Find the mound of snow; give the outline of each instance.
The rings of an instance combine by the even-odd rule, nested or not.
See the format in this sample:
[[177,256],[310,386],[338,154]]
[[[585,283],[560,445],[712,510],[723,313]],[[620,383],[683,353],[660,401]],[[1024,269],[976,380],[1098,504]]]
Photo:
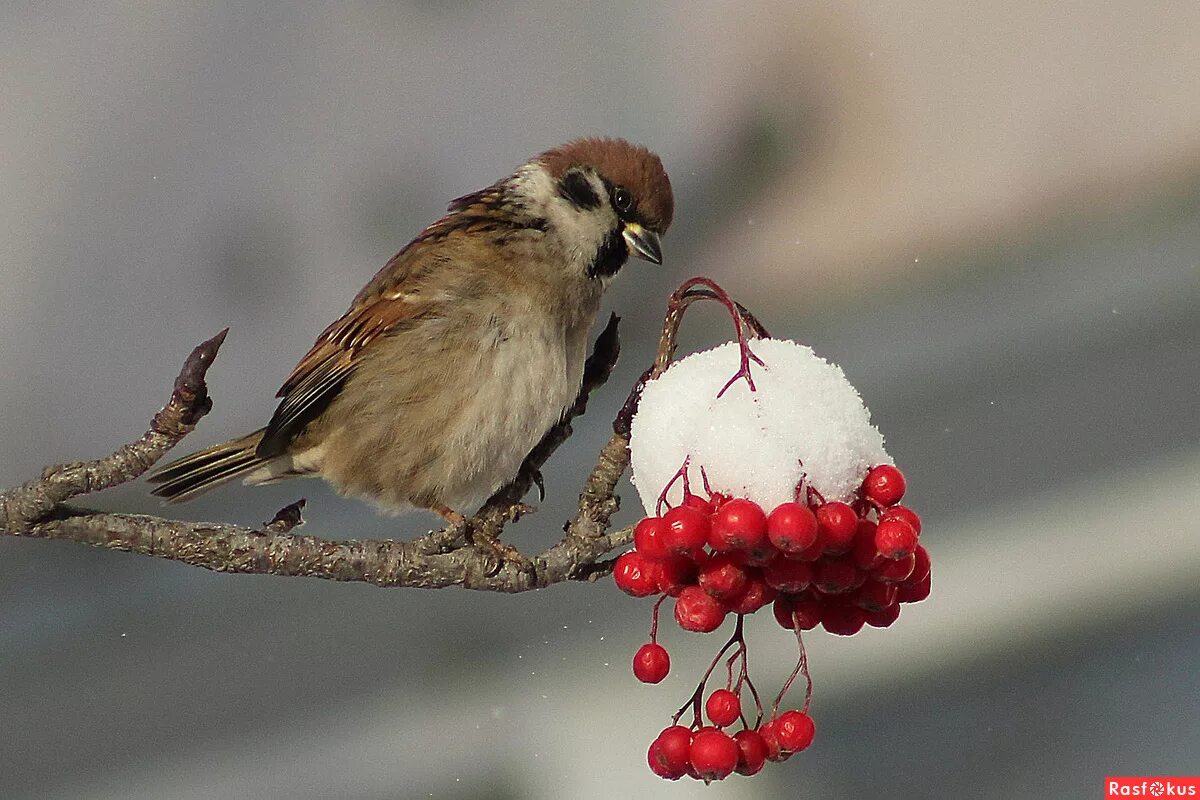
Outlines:
[[[718,399],[717,395],[739,368],[739,348],[735,341],[683,358],[645,386],[630,434],[632,477],[647,513],[653,515],[660,494],[688,459],[688,475],[693,493],[704,494],[701,468],[711,490],[752,499],[768,511],[780,503],[795,499],[795,489],[802,481],[828,500],[850,500],[870,466],[893,462],[884,449],[882,436],[870,421],[870,414],[840,368],[815,355],[811,348],[786,340],[751,340],[750,348],[765,364],[750,364],[756,391],[740,378]],[[682,482],[676,482],[667,498],[675,505],[682,500]]]

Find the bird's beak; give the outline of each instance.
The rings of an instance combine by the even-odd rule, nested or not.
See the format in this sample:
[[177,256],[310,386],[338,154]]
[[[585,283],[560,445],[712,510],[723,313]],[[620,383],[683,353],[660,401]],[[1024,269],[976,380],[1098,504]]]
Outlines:
[[662,264],[662,252],[660,238],[658,234],[635,222],[626,222],[623,228],[623,236],[632,254],[638,257],[656,264]]

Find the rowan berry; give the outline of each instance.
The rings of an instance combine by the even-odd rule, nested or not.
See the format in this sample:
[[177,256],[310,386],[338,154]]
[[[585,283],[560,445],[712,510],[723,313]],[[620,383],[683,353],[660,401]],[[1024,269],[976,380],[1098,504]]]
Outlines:
[[759,577],[749,577],[746,586],[740,594],[726,602],[730,611],[740,614],[751,614],[766,605],[774,601],[778,594],[777,590],[770,587]]
[[818,525],[816,516],[807,506],[793,502],[786,502],[776,507],[767,518],[767,532],[769,541],[783,553],[791,555],[798,555],[814,545],[818,537]]
[[802,711],[790,710],[780,715],[776,721],[776,731],[781,749],[792,753],[804,750],[811,744],[815,734],[815,726],[810,716]]
[[702,727],[693,734],[690,750],[689,759],[699,778],[706,782],[723,779],[732,773],[737,766],[740,750],[736,742],[727,734],[714,727]]
[[739,748],[738,764],[734,771],[747,776],[757,774],[765,764],[767,753],[767,747],[762,737],[757,731],[750,729],[745,729],[734,734],[733,738]]
[[698,567],[695,561],[685,557],[672,555],[658,563],[658,583],[660,591],[676,598],[685,587],[696,584],[698,571]]
[[801,630],[810,630],[816,627],[821,622],[822,602],[805,595],[781,595],[775,602],[773,608],[774,615],[778,624],[785,629],[793,630],[797,624]]
[[706,713],[713,725],[722,728],[733,724],[741,715],[741,703],[739,697],[733,692],[727,689],[716,689],[709,697],[706,702]]
[[813,580],[813,567],[807,562],[790,560],[782,557],[777,557],[767,564],[762,571],[763,579],[767,585],[782,592],[789,593],[797,593],[807,588]]
[[839,594],[847,592],[855,588],[863,582],[863,574],[855,565],[852,560],[845,558],[823,558],[814,565],[812,584],[824,594]]
[[875,532],[875,545],[878,552],[887,559],[895,561],[908,556],[914,552],[917,545],[917,534],[910,524],[899,518],[888,518],[881,521],[878,525]]
[[627,552],[618,557],[613,570],[614,581],[621,590],[635,597],[644,597],[659,592],[658,565],[637,550]]
[[859,519],[857,514],[851,506],[843,502],[831,501],[818,506],[815,513],[825,553],[835,555],[848,551],[852,545]]
[[725,502],[713,516],[707,543],[716,551],[742,550],[753,551],[767,543],[767,519],[761,507],[751,500],[736,498]]
[[900,505],[896,505],[884,510],[881,515],[881,520],[892,519],[901,519],[911,525],[918,535],[921,533],[922,527],[920,517],[913,511],[909,508]]
[[906,489],[906,483],[902,473],[895,466],[885,464],[870,468],[862,484],[862,492],[868,499],[881,506],[892,506],[899,502],[903,496]]
[[822,613],[822,625],[827,632],[838,635],[849,636],[856,634],[862,629],[865,621],[864,611],[858,607],[844,602],[826,603]]
[[676,780],[687,774],[690,766],[690,752],[693,735],[689,728],[677,725],[663,729],[651,744],[647,756],[650,769],[658,776],[671,780]]
[[929,596],[931,589],[931,573],[927,572],[924,578],[918,581],[907,580],[899,584],[897,597],[899,603],[911,603],[923,601]]
[[697,552],[701,551],[708,539],[710,528],[709,517],[693,508],[681,505],[671,509],[662,517],[665,528],[662,534],[666,551],[677,555],[694,558]]
[[710,632],[716,630],[722,623],[726,614],[725,606],[698,586],[688,586],[683,589],[675,602],[674,615],[681,628],[694,632]]
[[660,517],[647,517],[638,522],[634,530],[633,538],[635,549],[650,559],[663,560],[669,555],[664,539],[665,524]]
[[642,645],[635,654],[632,664],[633,672],[636,678],[643,683],[656,684],[663,680],[669,672],[670,666],[670,659],[667,650],[659,644],[651,642]]
[[745,588],[747,581],[747,571],[726,553],[717,553],[698,569],[698,583],[707,593],[718,599],[727,600],[737,596]]
[[905,581],[913,573],[916,562],[915,553],[910,553],[905,557],[895,560],[886,560],[878,567],[873,570],[871,574],[878,580],[883,582],[898,583]]

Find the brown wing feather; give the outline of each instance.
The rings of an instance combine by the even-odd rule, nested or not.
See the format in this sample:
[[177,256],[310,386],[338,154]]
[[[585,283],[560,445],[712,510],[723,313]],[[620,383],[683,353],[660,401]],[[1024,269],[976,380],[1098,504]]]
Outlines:
[[493,230],[526,228],[545,231],[545,220],[519,213],[505,202],[500,183],[452,202],[448,214],[432,224],[397,254],[362,289],[345,315],[328,326],[287,378],[276,396],[282,399],[257,448],[256,456],[266,459],[282,454],[298,433],[327,408],[360,363],[363,352],[375,341],[426,315],[437,313],[436,305],[444,300],[427,289],[433,274],[442,269],[451,250],[461,259],[461,248],[446,247],[446,239],[462,236],[473,237]]
[[405,291],[407,285],[420,281],[410,269],[407,279],[396,280],[389,289],[359,301],[344,315],[325,329],[313,346],[287,377],[277,395],[282,399],[265,431],[257,450],[258,457],[269,458],[281,454],[300,431],[327,408],[360,362],[362,354],[376,340],[429,312],[431,304],[421,297],[418,286],[412,286],[413,291]]

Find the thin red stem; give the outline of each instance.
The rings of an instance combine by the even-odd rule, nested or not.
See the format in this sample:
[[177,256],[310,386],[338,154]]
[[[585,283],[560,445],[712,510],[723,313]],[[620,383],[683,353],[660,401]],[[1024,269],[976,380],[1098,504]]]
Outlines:
[[[753,353],[749,347],[746,321],[741,307],[714,281],[703,277],[696,277],[685,282],[673,296],[694,292],[697,287],[704,287],[705,291],[696,295],[716,300],[726,307],[733,320],[739,348],[739,369],[717,394],[718,399],[735,383],[740,379],[744,379],[753,393],[756,389],[750,369],[751,361],[765,367],[764,362]],[[759,326],[750,332],[757,338],[766,333]]]
[[655,508],[655,512],[657,516],[662,516],[663,512],[663,507],[671,508],[667,498],[669,492],[676,482],[682,478],[684,494],[685,497],[690,494],[690,484],[688,472],[689,470],[690,456],[687,456],[679,470],[672,476],[658,497]]
[[731,302],[736,324],[739,331],[739,341],[745,341],[745,328],[753,338],[765,338],[769,336],[767,330],[744,306],[730,299],[723,289],[708,278],[692,278],[683,284],[670,295],[654,363],[646,370],[635,384],[613,423],[614,431],[620,435],[628,436],[632,418],[636,412],[642,390],[647,382],[660,376],[668,367],[673,359],[677,344],[678,332],[686,309],[694,302],[701,300],[720,300],[724,297],[723,303],[728,308]]
[[807,714],[811,703],[813,684],[807,662],[807,656],[797,615],[793,612],[794,633],[798,644],[799,654],[797,664],[782,687],[772,706],[772,717],[777,716],[780,704],[790,689],[797,676],[802,673],[806,680],[805,702],[802,711]]
[[672,718],[672,725],[676,724],[689,707],[694,708],[694,719],[693,726],[698,727],[702,725],[701,702],[707,682],[713,672],[720,663],[730,648],[736,645],[745,648],[743,625],[743,615],[739,614],[734,632],[718,652],[701,679],[694,693],[681,707]]
[[652,610],[652,622],[650,632],[650,639],[651,643],[657,643],[657,634],[659,622],[660,608],[668,596],[664,593],[655,603]]

